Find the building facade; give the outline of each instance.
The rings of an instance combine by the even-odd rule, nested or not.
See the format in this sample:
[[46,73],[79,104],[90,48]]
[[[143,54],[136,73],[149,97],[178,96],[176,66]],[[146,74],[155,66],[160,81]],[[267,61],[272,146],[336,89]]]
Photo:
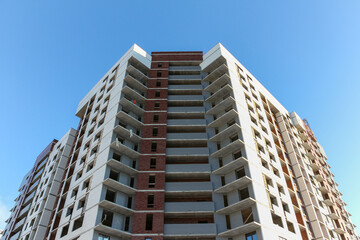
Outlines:
[[301,119],[295,112],[288,112],[239,61],[234,58],[220,43],[205,54],[201,52],[154,52],[150,55],[135,45],[115,64],[83,99],[79,104],[76,114],[81,120],[77,130],[71,129],[61,140],[52,142],[39,156],[33,168],[25,177],[2,239],[14,239],[115,240],[123,239],[142,240],[170,240],[174,239],[221,240],[295,240],[327,239],[332,240],[353,240],[358,239],[343,201],[327,162],[327,156],[306,121]]

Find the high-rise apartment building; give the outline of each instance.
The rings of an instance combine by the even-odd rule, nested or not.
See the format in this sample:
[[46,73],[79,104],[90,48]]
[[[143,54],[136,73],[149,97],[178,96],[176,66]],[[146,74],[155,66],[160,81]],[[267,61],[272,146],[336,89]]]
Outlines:
[[307,123],[294,112],[289,113],[220,43],[205,54],[201,52],[153,52],[150,56],[136,44],[112,67],[79,104],[76,114],[81,120],[77,130],[72,129],[59,141],[54,140],[37,158],[34,168],[25,176],[2,239],[90,240],[179,240],[185,239],[208,240],[298,240],[324,239],[351,240],[359,239],[356,235],[343,201],[327,162],[327,156]]

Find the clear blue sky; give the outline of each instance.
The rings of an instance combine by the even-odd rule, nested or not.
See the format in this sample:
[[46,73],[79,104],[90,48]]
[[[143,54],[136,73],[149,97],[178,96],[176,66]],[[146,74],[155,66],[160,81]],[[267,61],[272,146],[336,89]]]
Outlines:
[[77,128],[78,120],[74,113],[78,103],[99,79],[125,52],[135,42],[148,52],[171,50],[201,50],[205,52],[220,41],[238,59],[248,68],[289,111],[295,110],[301,117],[307,118],[319,141],[325,148],[334,174],[355,224],[360,226],[360,161],[359,152],[360,114],[359,99],[360,83],[359,79],[360,61],[360,1],[184,1],[113,1],[20,1],[0,0],[0,78],[1,84],[0,105],[1,109],[0,126],[0,228],[4,227],[4,221],[9,215],[7,211],[13,206],[18,187],[24,174],[32,167],[36,157],[53,138],[59,138],[71,127]]

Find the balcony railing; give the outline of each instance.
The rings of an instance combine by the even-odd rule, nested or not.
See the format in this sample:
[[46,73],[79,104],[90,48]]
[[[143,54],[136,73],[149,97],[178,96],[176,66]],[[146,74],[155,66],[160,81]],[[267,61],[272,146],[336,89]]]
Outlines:
[[243,210],[250,207],[255,204],[256,200],[250,197],[248,198],[247,198],[235,203],[223,208],[216,211],[219,214],[230,214],[239,211]]
[[207,176],[211,173],[210,166],[209,164],[166,164],[166,174],[169,175],[180,175],[185,177],[186,176],[195,175],[200,177],[201,176]]
[[146,82],[148,80],[148,76],[147,76],[142,72],[135,68],[134,66],[130,65],[127,68],[127,72],[132,76],[138,80],[142,82]]
[[131,88],[128,86],[124,86],[122,90],[123,93],[129,96],[130,96],[139,103],[144,104],[146,100],[146,98],[140,93],[136,90]]
[[121,143],[120,141],[116,140],[112,142],[110,146],[114,149],[131,158],[135,159],[139,157],[140,155],[140,153]]
[[224,125],[228,122],[232,120],[239,115],[238,114],[234,109],[232,109],[221,116],[215,120],[208,124],[208,127],[215,127],[213,128],[219,127]]
[[140,128],[143,126],[143,123],[131,116],[123,111],[121,111],[117,114],[117,118],[118,118],[124,122],[128,123],[130,125],[135,127],[139,129]]
[[112,212],[116,212],[116,213],[124,215],[129,216],[133,215],[134,211],[133,210],[128,208],[124,206],[122,206],[113,202],[111,202],[107,200],[104,200],[100,202],[99,205],[100,206],[106,209],[111,211]]
[[117,237],[121,239],[130,239],[132,235],[128,232],[118,229],[112,227],[106,226],[100,223],[94,228],[94,229],[99,232],[104,233],[104,234],[113,236]]
[[211,157],[216,158],[220,157],[224,157],[242,148],[245,144],[242,140],[238,139],[223,147],[217,151],[212,154],[211,153]]
[[141,137],[134,133],[133,131],[126,128],[120,125],[118,125],[114,128],[114,132],[121,136],[122,137],[136,143],[140,142],[141,138]]
[[256,222],[251,222],[231,229],[220,233],[217,235],[220,237],[232,237],[255,231],[261,226],[260,223]]
[[205,81],[212,81],[218,78],[224,74],[224,73],[228,72],[228,67],[225,65],[227,64],[223,64],[211,72],[202,80]]
[[129,186],[119,182],[113,179],[109,178],[105,179],[107,180],[104,180],[103,184],[109,187],[125,193],[128,194],[132,195],[136,193],[136,190],[133,188]]
[[173,194],[177,193],[181,195],[189,193],[190,194],[200,194],[204,192],[212,192],[212,186],[211,182],[167,182],[165,185],[165,190],[167,193],[171,193]]
[[113,159],[111,159],[107,161],[107,165],[111,167],[113,169],[118,171],[123,172],[131,176],[133,176],[137,174],[138,172],[137,170],[125,164],[120,161]]
[[142,92],[146,92],[147,90],[146,82],[142,82],[138,80],[129,74],[126,74],[125,78],[124,79],[125,82],[133,88],[135,88]]
[[237,189],[240,189],[246,187],[252,181],[248,176],[244,176],[240,178],[225,185],[218,188],[213,192],[217,193],[228,193]]
[[228,97],[217,104],[206,112],[206,114],[211,115],[218,114],[223,111],[227,108],[231,106],[235,103],[235,99],[232,97],[230,96]]
[[237,169],[247,164],[248,164],[248,160],[246,158],[242,157],[240,157],[217,169],[212,172],[213,174],[218,175],[224,175],[235,169]]
[[119,104],[137,115],[142,116],[144,113],[144,109],[139,106],[132,101],[129,101],[131,100],[125,98],[124,96],[120,101]]
[[212,215],[214,211],[214,203],[212,202],[166,202],[165,205],[165,214],[169,215],[170,213],[172,214],[176,214],[177,216],[182,215],[197,215],[197,216],[211,213]]
[[209,141],[218,142],[222,141],[229,137],[229,136],[239,132],[241,131],[241,127],[236,123],[234,124],[220,132],[214,136],[209,139]]
[[197,237],[215,237],[216,235],[216,224],[212,223],[205,223],[201,224],[164,224],[164,236],[167,237],[175,237],[184,238],[184,237],[188,238],[193,239]]
[[233,92],[233,88],[228,84],[227,85],[223,87],[217,91],[212,95],[208,97],[205,101],[210,103],[215,102],[219,100],[228,94],[232,93]]
[[219,78],[214,81],[203,90],[209,92],[213,93],[217,91],[220,87],[229,82],[230,78],[228,74],[225,74],[223,75]]

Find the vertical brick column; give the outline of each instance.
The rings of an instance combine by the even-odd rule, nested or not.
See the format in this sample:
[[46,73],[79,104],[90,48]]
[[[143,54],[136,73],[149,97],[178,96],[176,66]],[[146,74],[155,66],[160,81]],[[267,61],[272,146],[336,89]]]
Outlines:
[[[138,191],[135,196],[135,203],[134,207],[136,212],[133,215],[132,230],[133,235],[132,240],[143,240],[148,237],[154,240],[162,240],[164,231],[164,211],[165,189],[165,170],[166,148],[166,133],[167,111],[168,79],[168,71],[169,63],[165,61],[163,62],[158,62],[159,58],[157,54],[153,54],[151,68],[149,72],[148,88],[146,96],[144,119],[144,125],[142,131],[142,137],[140,150],[141,156],[139,159],[138,168],[139,172],[138,174],[136,187]],[[150,214],[152,215],[152,228],[147,230],[146,221]]]

